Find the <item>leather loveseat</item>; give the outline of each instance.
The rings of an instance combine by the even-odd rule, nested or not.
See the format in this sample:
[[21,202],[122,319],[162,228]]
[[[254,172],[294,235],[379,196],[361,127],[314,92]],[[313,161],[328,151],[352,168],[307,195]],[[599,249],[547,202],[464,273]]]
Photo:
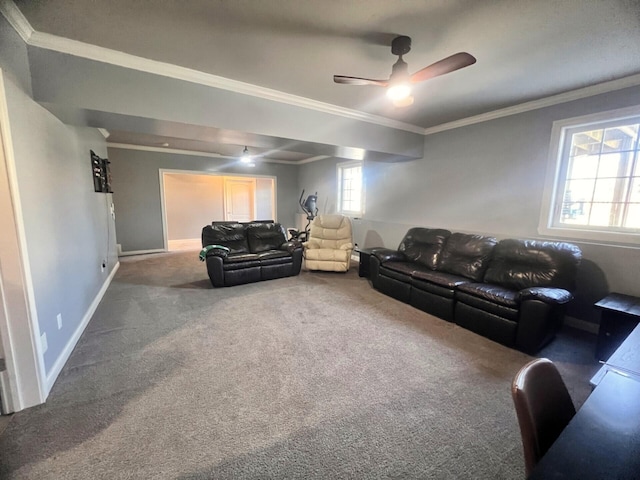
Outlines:
[[447,230],[416,227],[409,230],[396,250],[380,248],[373,249],[370,261],[371,278],[374,288],[420,309],[480,334],[500,343],[533,354],[551,340],[562,324],[567,304],[571,299],[581,255],[580,248],[570,243],[509,239],[499,241],[492,237],[451,232]]
[[299,242],[290,242],[286,240],[285,230],[281,224],[272,222],[251,222],[245,223],[215,222],[211,225],[205,226],[202,231],[203,254],[206,264],[209,277],[214,287],[230,286],[297,275],[301,269],[303,249]]

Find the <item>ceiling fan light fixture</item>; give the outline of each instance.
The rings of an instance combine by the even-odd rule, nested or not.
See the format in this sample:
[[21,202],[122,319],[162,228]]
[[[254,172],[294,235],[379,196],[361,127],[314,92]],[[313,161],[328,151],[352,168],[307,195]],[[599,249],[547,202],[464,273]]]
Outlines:
[[390,85],[387,89],[386,93],[387,97],[395,102],[403,100],[409,98],[411,94],[411,87],[408,82],[401,82]]
[[392,54],[400,57],[392,67],[392,72],[389,79],[373,79],[339,75],[334,75],[334,82],[339,84],[354,85],[373,85],[387,88],[386,94],[396,107],[405,107],[410,105],[415,101],[411,94],[411,85],[453,72],[476,63],[476,58],[467,52],[459,52],[442,59],[411,74],[408,69],[408,65],[402,57],[411,51],[411,38],[407,36],[397,36],[392,42],[391,46]]
[[398,108],[407,107],[413,104],[414,102],[414,98],[413,96],[409,96],[407,97],[399,100],[395,100],[393,101],[393,105]]

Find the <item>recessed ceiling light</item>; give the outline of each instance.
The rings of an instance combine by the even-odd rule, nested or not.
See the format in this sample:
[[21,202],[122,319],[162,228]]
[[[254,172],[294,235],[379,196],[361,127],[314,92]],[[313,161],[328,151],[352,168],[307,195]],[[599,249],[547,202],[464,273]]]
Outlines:
[[245,145],[241,158],[240,156],[240,161],[248,166],[256,166],[254,165],[252,156],[250,155],[247,147]]

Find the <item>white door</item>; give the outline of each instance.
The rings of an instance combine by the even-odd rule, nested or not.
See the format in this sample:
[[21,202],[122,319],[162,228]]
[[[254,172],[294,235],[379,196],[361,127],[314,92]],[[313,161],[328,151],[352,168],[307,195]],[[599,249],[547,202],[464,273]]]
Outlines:
[[224,186],[225,192],[225,220],[243,222],[254,220],[255,188],[256,184],[255,179],[233,178],[225,178],[225,182]]

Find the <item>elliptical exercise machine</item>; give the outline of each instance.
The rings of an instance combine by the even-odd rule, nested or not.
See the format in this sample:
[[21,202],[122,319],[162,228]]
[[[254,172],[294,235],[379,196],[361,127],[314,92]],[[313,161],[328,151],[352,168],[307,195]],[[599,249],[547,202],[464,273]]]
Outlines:
[[299,201],[300,206],[306,215],[308,222],[303,231],[291,228],[287,230],[290,236],[290,241],[297,241],[302,242],[307,241],[310,224],[317,215],[318,214],[317,201],[317,191],[314,195],[310,195],[303,201],[305,191],[303,188]]

